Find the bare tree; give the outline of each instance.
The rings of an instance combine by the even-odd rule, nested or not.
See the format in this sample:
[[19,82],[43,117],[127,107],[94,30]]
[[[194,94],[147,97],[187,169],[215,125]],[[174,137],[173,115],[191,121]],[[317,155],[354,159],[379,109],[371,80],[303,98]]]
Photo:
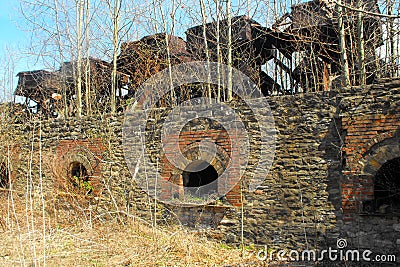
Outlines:
[[[205,51],[206,56],[207,68],[208,73],[207,74],[207,94],[211,101],[212,96],[211,89],[210,63],[209,65],[210,59],[210,52],[208,46],[207,35],[207,31],[206,27],[207,21],[206,7],[204,1],[205,0],[200,0],[201,13],[202,17],[203,31],[203,35]],[[219,33],[216,34],[219,35]]]
[[[358,57],[360,76],[360,83],[361,85],[365,85],[367,81],[366,82],[367,77],[366,76],[365,55],[364,44],[365,44],[364,39],[364,29],[363,16],[362,12],[358,12],[357,17],[357,25],[358,45]],[[357,0],[357,8],[362,10],[363,6],[363,1],[361,0]]]
[[107,2],[109,6],[112,11],[110,15],[112,19],[113,30],[113,36],[112,40],[113,48],[112,66],[111,87],[110,97],[111,101],[110,100],[111,108],[111,112],[113,115],[116,111],[116,101],[117,79],[117,59],[119,48],[120,41],[119,37],[120,25],[119,25],[121,6],[121,0],[114,0],[113,4],[113,8],[110,0]]
[[[389,72],[392,78],[395,74],[395,67],[396,63],[395,60],[395,36],[393,18],[387,16],[387,33],[388,37],[387,42],[388,50],[387,48],[389,63]],[[387,0],[386,2],[387,14],[388,16],[392,16],[393,15],[394,7],[394,1],[392,0]]]
[[227,43],[228,56],[227,57],[228,72],[227,91],[227,101],[230,101],[232,98],[232,74],[233,76],[232,69],[232,22],[231,18],[232,6],[231,0],[227,0],[226,3],[226,10],[227,28],[228,32]]
[[3,64],[3,66],[2,70],[0,74],[0,102],[6,102],[4,103],[10,102],[13,100],[12,95],[15,77],[14,70],[15,72],[15,63],[17,59],[18,61],[18,55],[14,52],[12,48],[11,48],[7,46],[3,48],[6,52],[1,60]]
[[342,67],[342,71],[344,86],[348,87],[349,86],[351,85],[350,81],[349,64],[347,55],[346,44],[346,34],[344,20],[344,7],[340,4],[343,4],[341,0],[338,1],[339,4],[337,8],[338,8],[338,15],[339,37],[340,51]]
[[92,115],[92,105],[91,82],[90,49],[91,42],[90,33],[90,23],[91,19],[90,8],[91,8],[90,4],[90,0],[86,0],[85,7],[85,18],[84,22],[85,26],[85,33],[86,51],[85,74],[85,97],[86,115],[88,116]]
[[80,117],[82,116],[82,69],[83,55],[82,57],[83,49],[83,27],[84,5],[84,0],[76,0],[75,5],[76,3],[76,17],[77,39],[77,46],[76,44],[77,50],[77,64],[76,73],[77,71],[76,80],[76,98],[77,116]]

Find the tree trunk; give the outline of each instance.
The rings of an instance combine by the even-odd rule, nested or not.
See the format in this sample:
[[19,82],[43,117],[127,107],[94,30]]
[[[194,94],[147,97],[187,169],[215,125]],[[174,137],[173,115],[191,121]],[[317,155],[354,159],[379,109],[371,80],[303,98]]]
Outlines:
[[82,116],[82,42],[83,32],[82,34],[83,26],[83,0],[78,0],[76,8],[77,8],[77,17],[76,15],[77,22],[77,54],[78,52],[77,60],[76,69],[77,67],[76,84],[76,94],[77,116],[80,117]]
[[116,109],[116,101],[117,79],[117,61],[119,42],[119,13],[121,5],[121,4],[120,0],[114,0],[113,17],[113,61],[111,83],[110,101],[111,107],[111,113],[115,115]]
[[232,85],[233,87],[232,78],[233,73],[232,66],[232,31],[231,10],[231,0],[227,0],[226,6],[227,20],[228,40],[228,45],[227,43],[228,49],[228,53],[227,62],[228,68],[227,87],[227,101],[231,101],[232,99]]
[[[367,77],[366,76],[365,54],[365,50],[364,31],[363,16],[362,12],[358,12],[357,17],[357,24],[358,44],[358,60],[359,66],[360,82],[359,80],[360,85],[365,85]],[[363,0],[357,0],[357,9],[361,9],[363,8],[362,4]]]
[[221,63],[221,58],[220,39],[220,1],[218,0],[216,0],[216,6],[217,10],[216,13],[217,19],[216,23],[217,23],[216,27],[216,32],[217,52],[217,64],[218,62],[217,69],[217,102],[220,102],[221,100],[221,77],[220,68],[219,64]]
[[90,16],[90,0],[86,0],[86,4],[85,27],[86,55],[85,76],[85,95],[86,111],[86,115],[89,116],[92,114],[91,91],[91,81],[90,83],[91,77],[90,55],[90,34],[89,30]]
[[206,27],[207,19],[206,12],[206,8],[203,0],[200,0],[201,11],[203,27],[203,36],[205,48],[206,57],[207,65],[207,94],[211,102],[212,95],[211,97],[211,87],[210,60],[210,52],[208,47],[207,32]]
[[[388,23],[387,24],[388,29],[387,29],[389,40],[389,62],[390,70],[389,72],[391,77],[395,77],[395,70],[396,62],[395,53],[394,26],[393,19],[391,18],[387,18]],[[392,0],[388,0],[387,3],[387,8],[389,17],[390,16],[392,16],[394,7],[394,4]]]
[[349,87],[351,85],[350,80],[349,66],[346,48],[346,35],[344,21],[343,17],[344,15],[344,9],[341,4],[342,4],[342,0],[338,0],[338,17],[339,37],[339,41],[341,58],[342,68],[343,82],[345,87]]

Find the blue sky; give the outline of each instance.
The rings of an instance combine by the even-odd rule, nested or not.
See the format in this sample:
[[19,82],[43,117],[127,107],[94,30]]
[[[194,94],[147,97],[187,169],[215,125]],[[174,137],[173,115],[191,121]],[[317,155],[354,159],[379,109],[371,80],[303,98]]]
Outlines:
[[[0,74],[0,102],[6,100],[10,100],[11,94],[15,89],[17,82],[16,74],[21,71],[28,70],[27,61],[22,59],[22,55],[29,40],[30,34],[22,30],[23,22],[22,16],[18,10],[19,0],[0,0]],[[7,82],[8,77],[6,72],[9,58],[14,62],[13,79],[11,84]]]
[[29,34],[23,31],[17,24],[22,21],[21,15],[19,14],[18,7],[18,0],[0,0],[0,26],[1,30],[0,39],[0,46],[3,51],[5,46],[13,46],[17,47],[24,44],[28,38],[27,37]]

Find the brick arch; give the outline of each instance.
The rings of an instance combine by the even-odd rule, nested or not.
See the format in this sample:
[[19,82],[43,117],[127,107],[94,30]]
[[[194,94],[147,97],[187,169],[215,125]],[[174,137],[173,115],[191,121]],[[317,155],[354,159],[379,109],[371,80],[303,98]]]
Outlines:
[[95,172],[95,168],[98,164],[98,163],[90,152],[83,148],[80,148],[80,149],[68,152],[67,154],[63,156],[64,158],[64,165],[66,168],[65,170],[67,171],[66,175],[68,175],[70,171],[70,165],[75,162],[78,162],[84,166],[88,172],[89,176],[92,176]]
[[[369,144],[369,150],[363,154],[363,158],[359,162],[361,167],[361,174],[357,176],[362,182],[358,189],[358,201],[357,208],[361,204],[362,210],[360,211],[369,213],[372,212],[376,212],[377,206],[377,197],[375,189],[376,183],[375,179],[378,172],[385,163],[392,160],[400,157],[400,136],[394,135],[393,137],[385,139],[381,138],[377,138]],[[393,136],[387,132],[385,136]],[[352,193],[357,193],[356,190]]]
[[[230,154],[226,152],[224,148],[216,144],[216,154],[212,161],[208,163],[215,168],[219,176],[222,175],[230,160]],[[189,145],[183,148],[182,154],[188,159],[192,161],[199,159],[200,159],[199,151],[198,146],[199,146],[198,142],[194,142]],[[194,158],[192,157],[195,156]]]
[[92,140],[80,140],[76,141],[70,140],[62,140],[58,145],[55,159],[53,167],[53,171],[58,181],[57,185],[64,187],[69,187],[71,183],[71,172],[72,164],[76,162],[80,164],[86,169],[89,180],[93,188],[92,193],[94,195],[98,195],[102,192],[101,179],[101,174],[102,170],[101,165],[101,152],[104,149],[101,144]]
[[360,154],[364,156],[373,149],[374,146],[381,144],[385,142],[391,142],[390,139],[395,138],[396,138],[397,132],[398,131],[387,131],[389,132],[382,133],[377,135],[373,138],[368,141],[363,147],[360,152],[362,152]]
[[342,205],[346,214],[350,214],[359,209],[361,204],[364,206],[364,201],[372,201],[374,198],[374,178],[376,173],[385,162],[395,158],[400,157],[400,136],[398,131],[389,131],[377,135],[367,141],[362,147],[357,150],[354,150],[352,158],[347,163],[350,171],[344,173],[348,179],[346,183],[341,183],[342,191]]
[[397,139],[397,142],[399,142],[399,135],[398,131],[392,130],[394,131],[390,131],[383,133],[379,134],[370,139],[360,148],[353,153],[353,159],[349,160],[349,164],[353,170],[357,173],[367,175],[372,175],[366,171],[366,167],[368,164],[368,160],[377,148],[394,142],[392,139]]
[[[162,176],[164,180],[171,182],[180,186],[184,186],[183,185],[180,175],[182,174],[183,170],[186,166],[179,168],[170,163],[167,158],[165,154],[164,154],[161,161],[163,164],[163,172]],[[215,156],[211,162],[209,162],[211,166],[213,166],[219,177],[224,172],[227,165],[225,162],[229,162],[230,157],[228,152],[226,152],[224,148],[216,144],[217,151]],[[200,152],[198,148],[200,144],[197,142],[192,142],[192,143],[181,148],[183,156],[187,158],[190,162],[198,159],[200,159]]]
[[371,149],[369,154],[364,158],[364,167],[362,173],[367,176],[374,176],[384,163],[390,160],[400,157],[400,144],[398,138],[391,138],[381,145],[377,144]]
[[[231,187],[230,191],[226,193],[226,197],[229,203],[235,206],[240,206],[241,202],[239,197],[240,195],[240,189],[238,183],[234,181],[236,180],[226,176],[224,180],[220,177],[224,172],[229,164],[230,160],[230,153],[227,152],[224,147],[220,146],[221,145],[216,144],[216,150],[217,148],[216,154],[214,158],[210,163],[214,168],[217,172],[219,177],[217,181],[218,185],[218,192],[224,191],[224,187]],[[197,147],[199,145],[196,143],[192,143],[186,147],[183,151],[183,155],[187,156],[186,155],[193,147]],[[235,175],[240,176],[239,170],[237,167],[238,173]],[[195,159],[187,158],[193,160]]]
[[[167,181],[182,187],[177,191],[173,190],[172,186],[168,186],[168,183],[163,185],[163,198],[167,199],[177,194],[182,196],[183,192],[183,181],[182,177],[183,169],[178,168],[174,166],[170,163],[165,155],[163,155],[161,161],[163,165],[162,170],[162,176],[164,181]],[[235,179],[231,179],[230,180],[228,176],[225,180],[221,180],[219,177],[217,181],[218,185],[218,192],[222,191],[224,187],[228,186],[232,188],[226,195],[228,202],[235,206],[241,206],[240,193],[240,188],[237,182],[235,184]],[[216,143],[216,152],[215,156],[211,162],[209,162],[214,168],[217,172],[218,176],[221,176],[224,172],[230,161],[230,153],[226,151],[225,147],[224,147]],[[200,159],[200,152],[198,148],[199,144],[198,142],[191,142],[191,143],[181,147],[182,154],[189,160],[192,161]],[[240,173],[239,168],[236,168],[238,172],[236,177],[240,177]]]

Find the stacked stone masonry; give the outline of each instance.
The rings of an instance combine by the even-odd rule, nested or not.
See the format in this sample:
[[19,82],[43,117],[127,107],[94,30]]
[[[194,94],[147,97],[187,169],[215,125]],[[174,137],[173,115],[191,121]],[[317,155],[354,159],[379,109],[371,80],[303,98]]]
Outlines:
[[[157,207],[159,218],[205,230],[209,236],[231,243],[239,243],[243,223],[245,243],[281,248],[307,249],[335,246],[337,238],[347,238],[349,246],[367,248],[373,251],[397,252],[400,248],[400,214],[365,214],[362,210],[363,201],[374,199],[374,177],[377,171],[386,161],[400,157],[400,79],[360,88],[343,89],[339,91],[289,96],[279,96],[267,98],[274,117],[277,136],[275,158],[272,166],[261,185],[254,191],[244,189],[242,198],[239,185],[234,185],[229,194],[218,203],[202,207],[183,207],[179,208],[163,205]],[[59,120],[53,119],[46,121],[17,123],[2,131],[10,131],[12,135],[3,134],[2,159],[9,154],[13,187],[24,191],[26,173],[32,173],[34,183],[39,183],[39,173],[42,168],[44,185],[49,198],[51,194],[63,197],[60,191],[65,190],[70,178],[68,173],[72,162],[80,161],[89,174],[94,188],[90,204],[96,202],[97,207],[106,209],[114,206],[113,200],[128,208],[137,216],[148,218],[154,208],[149,196],[135,185],[124,158],[122,143],[122,128],[124,114],[114,116],[94,117],[78,119]],[[169,180],[174,171],[160,150],[160,132],[157,125],[163,122],[162,115],[147,123],[149,130],[146,136],[146,154],[156,158],[161,162],[162,177]],[[188,127],[181,132],[180,146],[182,151],[190,151],[190,146],[204,136],[223,142],[220,158],[229,157],[229,140],[224,140],[224,133],[208,129]],[[247,122],[251,142],[257,142],[258,137],[253,118],[242,116]],[[251,165],[261,159],[254,150],[245,176],[251,176]],[[240,221],[243,203],[244,221]],[[222,168],[216,159],[215,169]],[[160,110],[160,115],[168,111]]]

